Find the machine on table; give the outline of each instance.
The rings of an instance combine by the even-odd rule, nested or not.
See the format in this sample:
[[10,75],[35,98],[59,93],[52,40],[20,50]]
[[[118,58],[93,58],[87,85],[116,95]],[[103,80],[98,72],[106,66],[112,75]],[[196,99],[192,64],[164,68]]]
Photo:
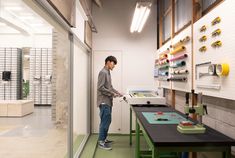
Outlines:
[[124,98],[124,99],[128,104],[133,105],[139,105],[150,104],[161,105],[165,105],[166,103],[166,99],[163,97],[159,95],[158,91],[150,90],[128,90],[127,94]]
[[[159,95],[159,91],[151,89],[140,89],[134,88],[136,89],[128,89],[127,91],[127,95],[124,96],[123,99],[125,101],[131,106],[159,106],[166,105],[166,101],[165,97]],[[132,145],[132,135],[135,134],[135,130],[132,129],[132,109],[130,106],[130,141],[130,145]]]
[[[197,123],[192,120],[185,115],[169,107],[145,107],[133,106],[131,107],[134,112],[136,116],[136,134],[135,157],[137,158],[146,156],[154,158],[159,158],[163,156],[162,153],[167,153],[167,156],[176,157],[180,157],[179,153],[184,152],[222,152],[224,158],[231,158],[231,146],[235,146],[235,140],[226,136],[219,132],[209,127],[205,126],[205,133],[199,134],[184,134],[177,131],[177,126],[182,119],[187,119],[193,123],[193,124]],[[140,131],[142,131],[144,137],[148,145],[150,150],[144,151],[140,151]],[[163,119],[161,121],[155,120],[160,116],[155,116],[160,114]],[[164,117],[168,119],[169,120],[164,120]]]
[[[199,93],[198,96],[198,103],[195,107],[195,105],[189,106],[189,93],[186,93],[186,103],[184,109],[184,111],[187,117],[187,121],[181,121],[177,127],[177,129],[180,133],[189,134],[194,134],[199,133],[197,134],[204,133],[205,133],[206,129],[202,123],[202,117],[204,114],[205,112],[207,115],[207,106],[202,104],[202,93]],[[198,123],[196,124],[191,123],[193,122],[188,121],[189,114],[194,114],[198,116]]]

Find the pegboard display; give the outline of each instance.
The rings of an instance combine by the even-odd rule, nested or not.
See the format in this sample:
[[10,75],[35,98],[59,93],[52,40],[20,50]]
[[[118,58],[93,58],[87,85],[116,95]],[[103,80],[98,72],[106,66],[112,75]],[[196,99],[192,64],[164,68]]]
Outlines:
[[0,100],[17,100],[22,99],[22,50],[18,48],[0,48]]
[[171,89],[171,82],[169,81],[170,71],[169,73],[170,67],[170,60],[169,62],[170,56],[170,47],[171,41],[170,41],[165,44],[159,49],[157,50],[157,54],[155,60],[155,69],[154,76],[157,81],[157,85],[164,88]]
[[[195,63],[194,68],[195,77],[194,88],[196,93],[202,92],[205,95],[223,98],[235,100],[235,95],[233,94],[235,91],[235,52],[234,54],[235,47],[234,43],[235,39],[235,23],[231,15],[235,15],[235,10],[230,8],[235,8],[235,0],[226,0],[214,9],[199,20],[194,24],[194,63]],[[229,11],[225,11],[227,7]]]
[[172,89],[182,91],[191,92],[192,88],[192,48],[191,35],[192,27],[190,26],[184,30],[177,35],[172,39],[172,43],[170,51],[170,73],[169,80],[171,80],[172,84]]
[[52,101],[52,54],[52,50],[48,48],[33,48],[31,49],[30,50],[30,97],[33,101],[34,99],[34,104],[43,105],[51,105]]

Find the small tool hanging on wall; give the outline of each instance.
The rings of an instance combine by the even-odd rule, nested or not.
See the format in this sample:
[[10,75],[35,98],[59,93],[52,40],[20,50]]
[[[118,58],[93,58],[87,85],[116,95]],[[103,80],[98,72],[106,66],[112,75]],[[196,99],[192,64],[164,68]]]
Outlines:
[[187,82],[187,77],[170,77],[172,78],[168,78],[167,81],[169,82],[170,81],[183,82]]
[[168,76],[169,72],[168,74],[168,71],[164,72],[159,72],[159,76]]
[[160,77],[159,76],[158,81],[168,81],[168,78],[166,77]]
[[219,40],[214,42],[210,45],[215,48],[217,47],[221,47],[222,46],[222,42]]
[[186,62],[184,61],[180,61],[175,63],[173,63],[175,64],[170,67],[172,68],[176,68],[181,67],[186,65]]
[[218,76],[216,72],[216,64],[210,64],[208,67],[208,72],[204,73],[199,72],[201,73],[199,73],[199,78],[206,76]]
[[211,61],[207,61],[209,62],[200,63],[195,65],[195,78],[197,81],[198,76],[197,78],[198,67],[206,66],[211,64]]
[[209,64],[208,71],[209,75],[213,76],[217,76],[216,69],[216,65],[215,64],[211,64],[210,66]]
[[169,60],[168,59],[164,59],[164,60],[159,61],[157,65],[164,65],[169,63]]
[[188,36],[186,36],[186,37],[180,40],[176,43],[170,46],[170,47],[174,49],[178,47],[183,44],[185,44],[190,41],[190,37]]
[[159,60],[163,60],[168,58],[168,54],[161,54],[159,58]]
[[228,76],[229,72],[229,64],[225,63],[221,64],[212,64],[208,66],[208,72],[206,73],[199,73],[199,78],[203,77],[204,76],[220,76],[220,77],[224,76]]
[[186,50],[186,47],[184,46],[180,46],[174,49],[174,50],[169,53],[172,55],[173,55]]
[[174,70],[172,74],[173,75],[175,75],[180,74],[178,75],[184,74],[188,74],[189,71],[185,69],[181,69],[183,70]]
[[230,68],[229,70],[229,64],[225,63],[221,63],[223,64],[217,64],[216,67],[216,72],[218,76],[228,76]]
[[207,47],[205,46],[201,46],[203,47],[199,48],[199,51],[202,52],[206,52],[207,51]]
[[155,61],[155,65],[158,65],[159,61],[159,59],[156,59]]
[[188,57],[188,55],[186,54],[182,54],[184,55],[180,55],[169,60],[171,62],[178,60],[184,59]]
[[212,89],[219,90],[221,87],[221,85],[217,84],[197,84],[196,86],[197,88],[208,89]]
[[207,28],[206,25],[204,25],[200,28],[200,32],[202,32],[206,31]]
[[216,17],[211,23],[213,25],[215,25],[221,22],[221,18],[220,17]]
[[203,35],[205,36],[203,36],[198,40],[201,42],[205,42],[207,40],[207,36]]
[[166,65],[159,67],[159,70],[168,69],[169,67],[169,65]]
[[212,32],[212,37],[219,36],[221,33],[221,29],[216,29],[216,30]]

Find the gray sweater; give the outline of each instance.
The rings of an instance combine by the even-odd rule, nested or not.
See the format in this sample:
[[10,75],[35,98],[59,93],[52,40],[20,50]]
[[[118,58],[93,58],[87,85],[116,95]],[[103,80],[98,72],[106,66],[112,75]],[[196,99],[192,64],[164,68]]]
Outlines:
[[110,105],[108,106],[113,106],[113,98],[115,94],[121,94],[118,91],[113,88],[112,83],[111,77],[110,70],[109,70],[104,67],[99,73],[98,77],[97,90],[97,106],[99,106],[103,103],[104,104]]

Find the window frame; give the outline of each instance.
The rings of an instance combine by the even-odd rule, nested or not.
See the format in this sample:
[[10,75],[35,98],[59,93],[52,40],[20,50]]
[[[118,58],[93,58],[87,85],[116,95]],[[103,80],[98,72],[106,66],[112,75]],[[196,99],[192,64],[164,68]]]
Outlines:
[[[192,17],[190,21],[177,31],[175,31],[175,5],[176,1],[175,0],[171,0],[171,2],[168,9],[164,12],[164,3],[161,3],[165,0],[158,0],[157,3],[158,7],[157,7],[159,10],[157,20],[158,20],[157,23],[159,28],[158,29],[158,37],[157,48],[159,48],[166,43],[176,35],[177,35],[184,30],[189,26],[193,24],[201,18],[207,14],[223,2],[226,0],[217,0],[205,10],[203,12],[202,9],[202,0],[192,0]],[[165,39],[163,39],[163,33],[164,35],[163,28],[163,20],[166,15],[169,15],[167,14],[171,14],[171,35],[169,38]]]
[[[212,4],[208,7],[208,8],[203,11],[204,10],[200,11],[202,12],[202,17],[211,11],[219,5],[220,3],[224,1],[225,0],[217,0]],[[202,4],[201,3],[201,7],[202,9]]]

